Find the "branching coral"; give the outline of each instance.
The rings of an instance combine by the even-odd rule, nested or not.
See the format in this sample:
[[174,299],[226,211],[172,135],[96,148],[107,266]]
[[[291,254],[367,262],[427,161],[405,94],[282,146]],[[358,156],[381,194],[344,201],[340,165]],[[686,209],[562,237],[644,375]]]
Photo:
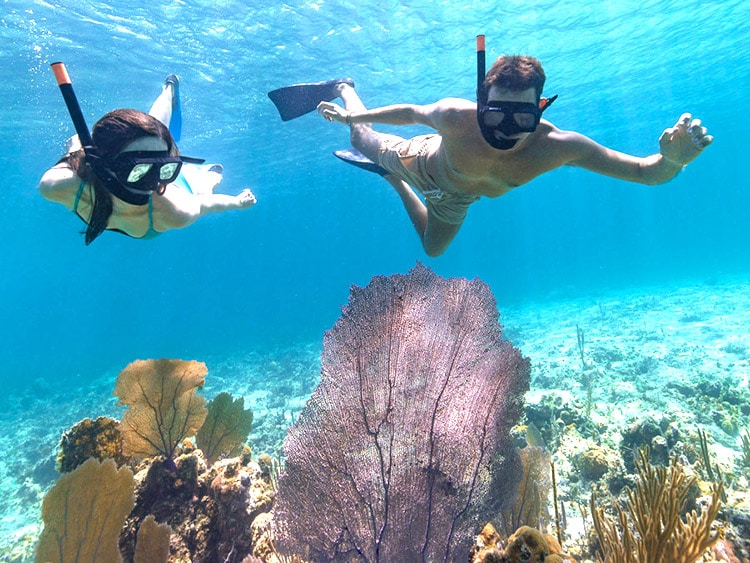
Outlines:
[[723,488],[720,482],[714,485],[710,503],[699,516],[694,510],[682,518],[682,512],[688,492],[696,478],[687,476],[674,459],[669,468],[651,466],[647,451],[641,449],[636,466],[638,477],[635,489],[627,489],[627,501],[624,509],[615,504],[617,519],[610,518],[598,504],[595,494],[591,499],[591,510],[604,557],[598,560],[607,563],[695,563],[704,552],[718,540],[718,533],[710,531],[712,524],[720,508]]
[[741,462],[743,467],[750,467],[750,430],[746,430],[742,436],[742,451]]
[[118,405],[123,404],[129,407],[120,424],[120,430],[123,436],[123,454],[140,458],[162,455],[169,461],[173,458],[177,445],[186,437],[194,436],[205,420],[207,413],[204,399],[195,393],[203,386],[207,368],[203,362],[161,359],[157,360],[137,360],[128,365],[118,376],[114,393],[120,400]]

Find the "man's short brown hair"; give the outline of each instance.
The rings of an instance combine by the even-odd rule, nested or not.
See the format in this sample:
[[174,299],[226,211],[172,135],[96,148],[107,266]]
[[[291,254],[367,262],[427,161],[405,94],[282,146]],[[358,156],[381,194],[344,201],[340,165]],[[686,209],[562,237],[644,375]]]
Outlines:
[[522,91],[531,88],[535,89],[538,101],[541,97],[546,78],[544,71],[540,62],[534,57],[518,55],[505,55],[498,57],[486,75],[483,85],[483,92],[480,92],[480,102],[486,103],[488,90],[493,86],[515,91]]

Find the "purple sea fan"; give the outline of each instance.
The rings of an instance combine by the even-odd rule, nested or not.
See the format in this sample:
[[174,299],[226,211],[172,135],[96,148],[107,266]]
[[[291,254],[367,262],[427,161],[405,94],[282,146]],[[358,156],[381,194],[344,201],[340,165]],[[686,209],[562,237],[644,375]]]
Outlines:
[[521,414],[523,395],[528,388],[529,363],[508,341],[502,340],[496,304],[488,285],[478,280],[440,278],[419,263],[407,276],[375,277],[366,288],[352,287],[350,302],[333,328],[325,334],[321,382],[285,440],[286,468],[280,480],[274,512],[277,548],[317,561],[465,561],[472,538],[506,503],[512,502],[520,470],[508,433]]

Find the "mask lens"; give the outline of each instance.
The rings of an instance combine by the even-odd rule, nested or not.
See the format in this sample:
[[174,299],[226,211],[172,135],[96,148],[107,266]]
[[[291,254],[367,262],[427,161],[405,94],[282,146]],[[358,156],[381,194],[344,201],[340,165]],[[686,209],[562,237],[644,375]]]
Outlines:
[[161,166],[159,176],[161,181],[170,181],[174,179],[177,175],[179,171],[181,163],[177,162],[171,162]]
[[516,123],[521,131],[533,131],[536,127],[536,115],[532,113],[519,112],[513,114]]
[[151,164],[136,164],[130,171],[127,177],[126,181],[129,183],[135,183],[141,180],[149,171],[153,165]]
[[486,125],[490,127],[497,127],[503,121],[505,117],[505,113],[503,111],[493,110],[485,111],[483,116],[483,120]]

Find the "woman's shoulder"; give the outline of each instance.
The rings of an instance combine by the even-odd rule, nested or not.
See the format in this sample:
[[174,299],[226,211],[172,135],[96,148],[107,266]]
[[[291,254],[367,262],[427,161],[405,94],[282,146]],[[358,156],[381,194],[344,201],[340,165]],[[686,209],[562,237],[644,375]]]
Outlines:
[[151,200],[154,226],[160,231],[183,228],[194,222],[200,213],[200,203],[198,198],[189,192],[170,183],[163,194],[153,193]]
[[62,162],[47,170],[42,177],[39,184],[39,189],[42,196],[47,200],[63,203],[68,203],[72,204],[80,187],[83,180],[77,176],[71,167],[67,163]]

